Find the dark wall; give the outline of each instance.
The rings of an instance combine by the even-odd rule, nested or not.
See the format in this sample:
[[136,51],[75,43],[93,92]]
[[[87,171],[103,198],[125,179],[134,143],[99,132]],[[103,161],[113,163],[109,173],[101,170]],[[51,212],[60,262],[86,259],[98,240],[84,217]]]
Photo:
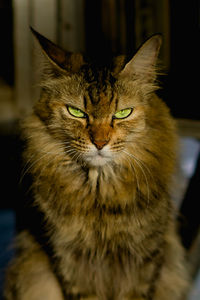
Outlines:
[[[161,78],[164,88],[161,94],[171,109],[174,116],[183,118],[200,119],[198,99],[199,91],[199,76],[200,30],[199,32],[200,24],[200,9],[198,0],[184,1],[179,1],[169,0],[170,14],[170,52],[171,62],[168,77]],[[126,52],[133,53],[135,49],[134,37],[135,33],[135,0],[129,0],[124,1],[118,0],[112,1],[92,0],[85,0],[85,14],[86,36],[86,50],[95,56],[97,52],[104,57],[105,53],[111,50],[115,52]],[[0,57],[0,78],[2,78],[11,86],[14,82],[13,33],[13,23],[12,0],[0,0],[0,34],[1,38]],[[112,11],[115,10],[116,25],[112,26]],[[141,0],[141,6],[147,5],[149,1]],[[155,18],[154,11],[151,18]],[[125,40],[125,46],[121,45]],[[151,3],[157,4],[156,1]]]
[[13,23],[12,4],[12,0],[0,0],[0,41],[1,39],[0,48],[0,77],[4,79],[8,84],[13,85],[14,79],[14,67],[13,46]]
[[170,8],[171,20],[171,30],[170,34],[171,44],[171,65],[167,84],[165,88],[166,90],[166,99],[175,116],[194,119],[200,119],[199,102],[199,91],[200,79],[199,75],[200,49],[200,19],[199,0],[185,1],[175,1],[171,0]]
[[[168,76],[161,77],[160,80],[163,86],[163,90],[160,93],[171,109],[172,113],[175,117],[195,119],[200,119],[199,106],[199,78],[200,34],[199,29],[200,25],[199,16],[199,0],[183,1],[179,1],[169,0],[170,18],[169,17],[170,39],[170,67]],[[105,53],[113,50],[117,53],[125,52],[126,53],[133,53],[136,49],[134,42],[135,32],[135,15],[137,12],[135,9],[135,0],[130,0],[122,1],[118,0],[114,1],[113,9],[108,3],[112,1],[95,0],[97,1],[85,0],[86,39],[86,49],[88,53],[92,53],[94,55],[99,54],[104,57]],[[158,12],[152,9],[152,16],[149,18],[163,18],[164,12]],[[141,0],[140,4],[143,8],[151,3],[152,7],[158,2],[152,1]],[[160,32],[159,25],[155,30]],[[116,37],[112,31],[117,31]],[[105,33],[105,23],[107,30]],[[124,32],[121,31],[124,26]],[[146,35],[144,39],[149,38]],[[117,23],[113,24],[112,20]],[[105,7],[105,2],[108,5]],[[121,44],[124,42],[125,46]]]

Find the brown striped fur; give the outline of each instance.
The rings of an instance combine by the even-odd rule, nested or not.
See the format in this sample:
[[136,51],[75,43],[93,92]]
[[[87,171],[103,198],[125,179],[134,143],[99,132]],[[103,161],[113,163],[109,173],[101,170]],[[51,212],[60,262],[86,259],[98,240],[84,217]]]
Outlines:
[[[38,238],[29,228],[20,233],[17,239],[17,254],[7,271],[5,294],[5,300],[50,300],[79,299],[120,300],[181,300],[185,292],[187,284],[187,274],[184,264],[184,252],[176,234],[173,207],[169,193],[175,161],[176,143],[175,125],[165,104],[153,93],[157,87],[155,80],[155,65],[161,42],[160,36],[154,36],[141,47],[132,60],[126,63],[124,57],[118,57],[109,68],[88,64],[81,55],[70,55],[40,35],[34,32],[48,58],[51,69],[47,71],[41,84],[42,90],[40,99],[34,108],[33,114],[25,120],[23,131],[27,146],[24,156],[27,164],[25,173],[30,173],[33,179],[32,191],[34,198],[34,204],[43,215],[44,221],[40,231],[42,238]],[[67,110],[67,105],[79,108],[87,114],[86,118],[78,118],[71,116]],[[131,115],[125,119],[116,119],[112,116],[118,111],[130,107],[134,110]]]

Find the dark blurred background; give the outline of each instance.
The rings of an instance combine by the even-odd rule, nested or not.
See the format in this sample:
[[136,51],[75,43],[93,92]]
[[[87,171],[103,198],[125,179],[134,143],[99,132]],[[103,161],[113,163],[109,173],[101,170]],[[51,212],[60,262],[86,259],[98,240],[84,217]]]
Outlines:
[[[198,159],[200,147],[199,73],[200,35],[200,4],[198,0],[184,1],[162,0],[31,0],[0,0],[0,37],[1,41],[0,52],[0,133],[1,149],[0,154],[1,176],[0,223],[0,287],[3,280],[3,271],[10,257],[13,253],[10,243],[15,234],[15,216],[23,197],[19,183],[21,175],[21,154],[23,147],[19,137],[18,126],[19,119],[29,112],[32,106],[38,97],[39,91],[37,84],[39,82],[41,58],[37,53],[37,47],[29,30],[30,25],[42,34],[67,50],[77,52],[81,51],[93,56],[106,57],[107,53],[122,54],[134,54],[137,48],[152,34],[159,33],[163,34],[163,44],[160,55],[166,75],[159,78],[162,88],[159,93],[170,108],[173,115],[177,120],[180,137],[180,167],[177,173],[177,187],[174,193],[175,204],[180,212],[180,232],[182,241],[188,252],[188,259],[191,265],[194,282],[200,277],[198,271],[200,263],[200,238],[198,204],[199,195],[198,186],[200,182],[199,177],[199,164]],[[192,291],[189,300],[200,299],[200,284],[197,283]]]

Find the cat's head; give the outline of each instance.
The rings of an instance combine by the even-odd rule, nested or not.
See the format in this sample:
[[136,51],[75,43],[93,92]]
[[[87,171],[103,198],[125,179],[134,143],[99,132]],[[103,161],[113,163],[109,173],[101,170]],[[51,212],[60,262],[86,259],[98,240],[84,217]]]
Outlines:
[[148,112],[150,99],[156,87],[155,80],[156,75],[155,66],[161,42],[161,35],[155,35],[148,40],[141,46],[132,59],[127,62],[124,56],[114,58],[109,67],[89,62],[80,54],[73,54],[65,51],[32,29],[48,59],[50,67],[46,73],[42,82],[42,91],[40,100],[35,106],[35,112],[44,123],[50,134],[63,145],[68,155],[74,160],[92,166],[102,166],[117,159],[132,146],[137,144],[137,140],[143,138],[146,133],[146,120]]

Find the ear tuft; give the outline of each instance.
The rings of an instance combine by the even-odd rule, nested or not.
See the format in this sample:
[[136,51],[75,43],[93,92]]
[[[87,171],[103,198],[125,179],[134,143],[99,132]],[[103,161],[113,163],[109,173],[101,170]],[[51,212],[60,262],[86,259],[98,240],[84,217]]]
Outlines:
[[51,62],[55,67],[55,65],[60,68],[71,73],[74,73],[79,71],[84,62],[82,54],[78,53],[74,53],[68,52],[64,50],[43,36],[31,27],[30,26],[31,31],[38,41],[43,50],[43,51],[48,58]]
[[155,67],[160,48],[162,42],[162,38],[160,34],[157,34],[148,39],[139,49],[131,60],[126,64],[124,68],[120,74],[122,76],[145,76],[149,79],[153,79],[155,76]]

